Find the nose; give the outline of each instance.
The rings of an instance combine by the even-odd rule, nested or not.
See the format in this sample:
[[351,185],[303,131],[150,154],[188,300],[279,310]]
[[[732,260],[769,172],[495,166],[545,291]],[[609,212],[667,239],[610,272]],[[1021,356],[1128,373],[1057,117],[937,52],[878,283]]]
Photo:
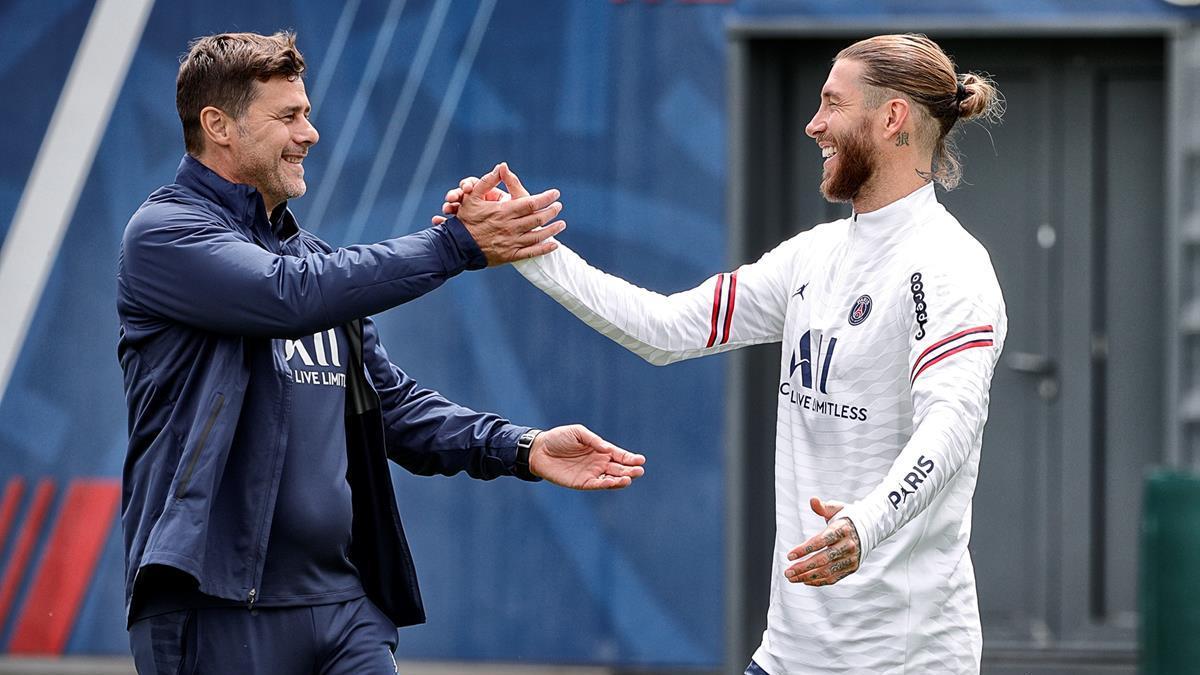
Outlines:
[[307,147],[316,144],[320,138],[319,134],[315,127],[306,116],[303,123],[299,128],[297,142]]
[[827,121],[822,117],[820,109],[818,110],[805,128],[806,135],[814,139],[820,134],[827,130]]

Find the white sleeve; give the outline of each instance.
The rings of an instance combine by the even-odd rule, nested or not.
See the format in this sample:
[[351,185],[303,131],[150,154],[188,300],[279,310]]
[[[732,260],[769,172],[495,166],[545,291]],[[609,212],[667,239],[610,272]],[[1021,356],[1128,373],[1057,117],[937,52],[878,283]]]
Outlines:
[[659,365],[754,344],[781,340],[784,323],[792,258],[804,233],[764,255],[758,262],[743,266],[734,272],[717,274],[695,288],[667,296],[646,290],[594,268],[562,243],[554,252],[513,265],[523,276],[590,326],[651,363]]
[[849,518],[857,529],[864,561],[869,552],[927,508],[965,466],[978,471],[978,449],[988,409],[990,384],[1006,332],[1006,318],[1003,299],[990,264],[969,271],[962,265],[953,270],[915,272],[909,281],[913,304],[909,342],[909,380],[914,413],[914,432],[885,477],[866,497],[846,507],[840,515]]

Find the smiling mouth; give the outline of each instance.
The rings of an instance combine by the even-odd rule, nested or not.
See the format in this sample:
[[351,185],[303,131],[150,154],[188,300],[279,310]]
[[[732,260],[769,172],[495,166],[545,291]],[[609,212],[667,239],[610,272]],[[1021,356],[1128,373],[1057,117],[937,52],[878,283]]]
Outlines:
[[821,148],[822,158],[827,159],[831,158],[836,156],[837,152],[836,148],[832,146],[825,146]]

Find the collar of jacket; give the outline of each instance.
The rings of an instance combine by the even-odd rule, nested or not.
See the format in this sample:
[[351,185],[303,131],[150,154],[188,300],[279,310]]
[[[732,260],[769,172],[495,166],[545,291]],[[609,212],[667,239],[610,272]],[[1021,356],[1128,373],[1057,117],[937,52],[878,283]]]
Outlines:
[[281,240],[294,233],[297,227],[287,208],[288,202],[284,201],[276,208],[273,219],[268,218],[261,194],[251,185],[229,182],[189,153],[184,155],[177,170],[176,183],[192,190],[203,197],[212,201],[244,223],[251,223],[256,227],[263,227],[267,233],[280,229],[276,233]]

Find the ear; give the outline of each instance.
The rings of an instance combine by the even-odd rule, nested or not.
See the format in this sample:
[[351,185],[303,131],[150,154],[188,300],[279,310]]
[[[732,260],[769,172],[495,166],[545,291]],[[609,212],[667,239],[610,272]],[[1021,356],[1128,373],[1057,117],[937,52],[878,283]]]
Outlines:
[[228,147],[232,142],[232,136],[235,132],[235,123],[224,111],[212,106],[207,106],[200,111],[200,124],[204,134],[206,145],[210,143],[217,146]]
[[908,101],[902,98],[894,98],[887,101],[881,106],[883,113],[883,136],[884,140],[890,140],[902,131],[906,125],[909,118],[910,108]]

